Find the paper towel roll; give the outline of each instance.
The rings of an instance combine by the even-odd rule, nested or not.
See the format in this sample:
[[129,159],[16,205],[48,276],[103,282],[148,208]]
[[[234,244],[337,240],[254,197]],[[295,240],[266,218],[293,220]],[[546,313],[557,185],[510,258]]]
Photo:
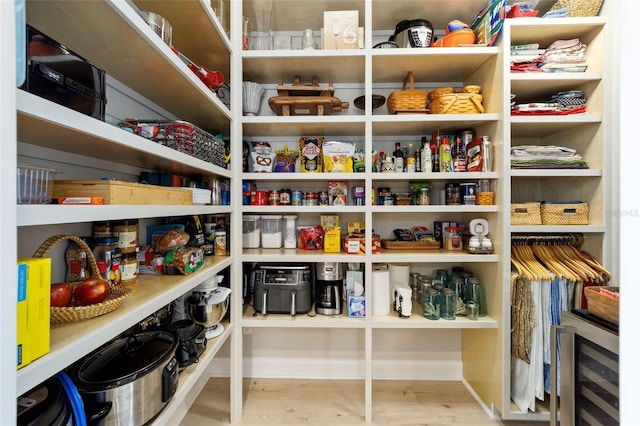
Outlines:
[[397,283],[399,284],[408,285],[410,281],[410,268],[409,263],[397,263],[391,264],[391,262],[388,266],[389,270],[390,292],[390,297],[393,298],[393,285]]
[[390,313],[390,306],[391,302],[390,297],[389,270],[386,269],[372,270],[372,306],[372,315],[386,315]]

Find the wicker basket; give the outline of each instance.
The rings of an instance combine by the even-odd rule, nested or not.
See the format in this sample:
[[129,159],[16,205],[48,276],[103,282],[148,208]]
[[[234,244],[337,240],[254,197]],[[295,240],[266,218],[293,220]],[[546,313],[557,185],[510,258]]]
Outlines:
[[511,204],[511,225],[538,225],[542,224],[540,208],[540,202],[529,202],[527,203],[519,203]]
[[476,204],[479,205],[493,205],[494,201],[494,192],[478,192],[476,195]]
[[600,289],[614,290],[619,291],[619,287],[597,286],[589,286],[584,289],[587,300],[587,309],[590,313],[615,324],[619,324],[619,299],[614,298],[601,293],[600,294]]
[[590,17],[598,15],[602,6],[604,0],[558,0],[550,9],[551,11],[566,8],[569,17]]
[[540,206],[542,224],[547,225],[588,225],[589,222],[588,218],[589,208],[588,203],[572,203],[566,204],[542,203]]
[[[405,77],[401,91],[395,91],[389,94],[387,101],[388,110],[390,114],[395,114],[399,112],[408,111],[425,112],[426,114],[427,109],[428,91],[414,89],[414,74],[410,71]],[[407,82],[411,83],[408,91],[407,89]]]
[[433,114],[471,114],[482,113],[486,112],[482,104],[483,97],[480,93],[482,87],[475,85],[464,86],[459,92],[453,92],[453,88],[442,88],[443,90],[436,89],[437,94],[430,96],[429,112]]
[[[68,307],[50,307],[50,323],[66,323],[99,316],[110,312],[118,308],[122,302],[131,292],[130,288],[119,286],[110,286],[110,290],[109,295],[105,301],[96,304],[84,306],[74,306],[72,300],[72,306]],[[101,278],[96,260],[89,246],[80,238],[70,235],[59,234],[51,237],[44,241],[34,254],[33,257],[40,258],[44,257],[53,246],[59,242],[66,240],[71,240],[78,244],[87,255],[87,259],[91,270],[92,277]],[[78,282],[74,283],[68,283],[74,288],[81,283]]]

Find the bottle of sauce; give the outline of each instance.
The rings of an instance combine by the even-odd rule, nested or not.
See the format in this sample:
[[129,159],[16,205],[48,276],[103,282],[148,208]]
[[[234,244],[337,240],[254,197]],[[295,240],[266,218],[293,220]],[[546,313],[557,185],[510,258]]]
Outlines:
[[394,162],[395,166],[395,171],[396,173],[400,173],[404,171],[404,162],[405,156],[403,151],[402,150],[399,142],[395,142],[395,149],[393,153]]
[[429,141],[427,141],[426,137],[422,137],[422,143],[420,163],[421,163],[421,171],[427,173],[431,173],[433,168],[432,163],[432,154],[431,145]]
[[440,160],[439,168],[440,172],[451,172],[452,165],[451,148],[448,137],[445,137],[441,139],[440,149],[439,162]]

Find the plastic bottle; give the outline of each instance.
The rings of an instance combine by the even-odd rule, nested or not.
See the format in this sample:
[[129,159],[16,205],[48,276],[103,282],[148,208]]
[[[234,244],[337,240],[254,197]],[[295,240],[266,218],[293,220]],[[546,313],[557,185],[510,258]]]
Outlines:
[[439,168],[440,172],[451,172],[452,170],[451,146],[450,146],[448,137],[444,137],[441,141],[439,152]]

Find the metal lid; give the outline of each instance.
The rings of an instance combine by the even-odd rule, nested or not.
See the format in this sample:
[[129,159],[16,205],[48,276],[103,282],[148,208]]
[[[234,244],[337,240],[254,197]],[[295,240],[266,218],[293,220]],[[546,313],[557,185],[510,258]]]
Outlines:
[[177,346],[177,341],[173,334],[167,331],[155,331],[141,332],[125,337],[117,338],[86,357],[74,371],[74,381],[80,390],[103,390],[117,387],[131,382],[145,375],[173,357]]

